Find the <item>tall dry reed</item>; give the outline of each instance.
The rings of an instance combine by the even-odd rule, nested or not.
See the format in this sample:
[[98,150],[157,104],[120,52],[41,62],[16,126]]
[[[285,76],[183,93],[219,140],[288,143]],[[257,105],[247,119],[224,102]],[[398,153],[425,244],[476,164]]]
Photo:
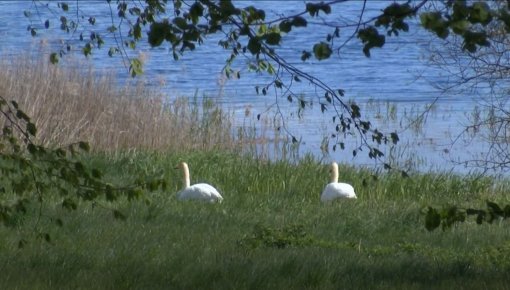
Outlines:
[[213,149],[236,149],[239,145],[232,133],[232,115],[211,102],[198,103],[182,98],[169,102],[167,96],[138,82],[119,87],[117,80],[108,73],[97,73],[86,64],[75,62],[68,63],[64,66],[50,65],[45,58],[29,55],[9,60],[2,60],[1,64],[6,69],[0,70],[0,95],[7,99],[17,100],[20,106],[35,122],[38,129],[37,142],[47,146],[60,146],[79,141],[88,141],[94,150],[111,152],[119,150],[169,150],[176,151],[198,149],[204,150]]

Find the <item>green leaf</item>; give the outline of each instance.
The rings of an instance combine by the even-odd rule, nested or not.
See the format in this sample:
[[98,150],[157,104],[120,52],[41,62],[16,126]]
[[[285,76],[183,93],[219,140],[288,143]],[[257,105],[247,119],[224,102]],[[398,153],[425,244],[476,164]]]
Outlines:
[[301,99],[300,101],[299,99],[299,105],[301,109],[304,109],[306,106],[306,102],[305,101]]
[[192,23],[196,25],[199,21],[199,18],[204,15],[203,14],[204,9],[202,5],[198,2],[196,2],[190,7],[189,12],[189,17],[191,18],[192,22]]
[[247,47],[250,52],[254,55],[259,54],[261,50],[261,45],[259,39],[256,37],[251,37],[249,40],[248,45]]
[[306,11],[313,17],[317,16],[319,15],[319,11],[323,11],[325,14],[329,14],[331,13],[331,9],[330,5],[323,3],[325,2],[322,2],[318,3],[307,3],[306,6]]
[[303,51],[302,53],[301,60],[304,61],[305,61],[311,57],[312,55],[311,53],[307,51]]
[[92,53],[92,47],[90,43],[87,43],[82,49],[83,54],[87,57]]
[[480,23],[484,26],[488,24],[492,21],[492,17],[490,8],[488,4],[484,2],[477,2],[472,5],[469,17],[469,21],[472,23]]
[[85,167],[82,162],[77,161],[79,162],[75,162],[74,167],[77,172],[81,174],[83,174],[85,171]]
[[280,31],[287,33],[291,31],[292,27],[292,23],[288,20],[283,20],[285,21],[280,22],[279,27]]
[[382,47],[385,43],[385,36],[378,33],[377,29],[371,26],[364,29],[360,29],[358,32],[358,38],[365,44],[363,50],[364,54],[368,57],[370,57],[370,49],[374,48],[375,47]]
[[142,38],[142,26],[138,23],[133,26],[133,36],[135,40],[138,40]]
[[312,3],[307,3],[306,6],[306,10],[313,18],[313,16],[317,16],[318,14],[318,8]]
[[476,219],[476,223],[480,225],[481,224],[483,223],[483,220],[485,220],[486,212],[484,211],[479,211],[479,212]]
[[58,64],[59,60],[59,57],[57,53],[51,53],[50,56],[50,63],[53,64]]
[[361,116],[361,111],[359,106],[355,104],[351,104],[351,114],[352,118],[360,118]]
[[131,8],[128,10],[131,15],[140,16],[141,14],[141,9],[137,7],[132,7],[134,8]]
[[391,134],[390,132],[390,137],[392,141],[393,144],[397,144],[399,141],[399,137],[397,133],[396,132],[392,132]]
[[466,1],[454,1],[453,4],[453,10],[452,17],[452,21],[457,21],[466,19],[469,15],[469,9],[468,9]]
[[58,4],[60,5],[59,6],[62,10],[67,12],[69,9],[69,7],[67,3],[63,2],[62,2]]
[[503,211],[498,204],[497,204],[493,202],[487,201],[487,206],[489,209],[489,210],[493,212],[499,216],[503,216]]
[[33,155],[37,153],[37,148],[34,144],[30,143],[27,145],[27,149],[29,153]]
[[440,12],[425,12],[420,15],[420,17],[421,23],[424,28],[433,32],[439,37],[443,39],[447,38],[449,34],[448,25],[448,24],[442,17]]
[[467,31],[463,34],[464,40],[463,47],[463,50],[467,50],[472,53],[476,52],[477,48],[477,44],[479,46],[486,46],[486,47],[490,46],[490,42],[487,40],[487,36],[485,32],[484,31],[478,32]]
[[60,26],[61,30],[68,31],[69,28],[67,22],[67,18],[65,16],[61,16],[60,18],[61,24]]
[[35,137],[37,132],[37,129],[35,124],[30,122],[29,121],[26,125],[26,129],[29,134]]
[[27,122],[30,122],[30,118],[22,111],[23,110],[17,109],[16,113],[16,117],[19,119],[23,120]]
[[460,20],[451,23],[450,26],[454,33],[458,34],[462,34],[466,31],[471,27],[471,24],[466,20]]
[[501,9],[499,12],[499,14],[498,19],[504,23],[505,32],[508,33],[510,33],[510,14],[505,10],[507,9]]
[[233,15],[237,15],[241,12],[239,10],[235,8],[236,7],[232,4],[231,0],[222,0],[224,1],[220,1],[220,6],[219,4],[220,11],[220,15],[222,15],[224,19],[229,19],[227,18]]
[[111,57],[115,54],[119,52],[119,49],[116,47],[110,47],[109,52],[108,50],[108,55]]
[[332,53],[332,51],[328,43],[324,42],[321,42],[314,45],[313,50],[316,59],[321,60],[329,58]]
[[132,77],[135,77],[139,75],[143,74],[143,65],[141,61],[139,59],[135,58],[133,59],[131,59],[130,64],[129,71]]
[[440,215],[437,210],[429,206],[426,214],[425,221],[425,226],[428,231],[432,231],[439,227],[441,223],[441,219]]
[[306,19],[300,16],[298,16],[293,18],[291,24],[296,27],[305,27],[307,26],[307,22]]
[[79,148],[84,151],[87,152],[91,151],[90,150],[90,144],[89,146],[88,142],[84,142],[82,141],[78,143]]
[[102,178],[102,172],[100,170],[93,168],[95,169],[92,169],[91,173],[93,177],[98,179]]
[[265,35],[265,42],[270,45],[279,45],[281,40],[281,36],[280,33],[274,32]]
[[506,205],[503,210],[504,211],[503,215],[503,219],[504,217],[505,219],[510,217],[510,205]]
[[181,17],[177,17],[173,19],[173,22],[176,26],[182,30],[184,30],[186,29],[188,25],[185,19]]
[[168,38],[172,27],[170,23],[169,23],[165,21],[161,22],[156,22],[152,23],[149,29],[148,36],[148,41],[151,46],[154,47],[160,46],[163,42],[164,40]]

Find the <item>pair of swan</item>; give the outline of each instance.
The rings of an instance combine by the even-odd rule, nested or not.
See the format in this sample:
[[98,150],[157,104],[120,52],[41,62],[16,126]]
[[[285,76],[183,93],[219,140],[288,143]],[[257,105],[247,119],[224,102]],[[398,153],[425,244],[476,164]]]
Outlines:
[[[186,162],[180,162],[179,167],[183,172],[183,182],[185,186],[184,189],[178,192],[178,198],[182,200],[188,200],[190,199],[206,201],[211,203],[220,202],[224,199],[219,192],[211,185],[204,183],[195,184],[191,186],[190,181],[189,168]],[[344,183],[338,183],[338,166],[336,162],[331,163],[330,178],[330,184],[327,184],[321,196],[321,202],[328,202],[336,199],[347,198],[357,198],[354,189],[350,184]]]

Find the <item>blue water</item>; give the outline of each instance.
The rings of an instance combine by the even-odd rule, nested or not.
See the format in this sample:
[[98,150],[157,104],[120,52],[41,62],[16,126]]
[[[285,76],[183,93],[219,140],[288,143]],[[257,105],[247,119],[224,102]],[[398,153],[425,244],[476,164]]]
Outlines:
[[[399,38],[389,37],[384,49],[373,49],[371,58],[364,57],[360,43],[355,37],[330,59],[322,61],[311,60],[303,62],[299,59],[304,49],[310,50],[313,44],[324,39],[333,29],[325,29],[311,23],[307,29],[297,29],[283,39],[283,46],[276,49],[285,59],[307,73],[316,77],[331,87],[345,89],[344,101],[355,101],[380,130],[388,132],[396,131],[400,133],[401,145],[393,149],[381,148],[387,155],[392,154],[399,158],[401,166],[405,168],[452,170],[463,172],[469,170],[448,161],[452,159],[464,160],[483,152],[484,144],[478,139],[467,148],[460,144],[453,147],[449,146],[453,138],[461,132],[469,114],[477,104],[475,96],[441,94],[434,86],[444,81],[445,77],[439,70],[427,65],[428,47],[435,38],[413,23],[409,33],[403,33]],[[354,159],[351,152],[358,144],[358,138],[348,138],[346,151],[341,150],[324,155],[321,145],[334,130],[334,125],[331,121],[334,114],[333,109],[322,113],[316,101],[324,94],[305,82],[294,85],[293,90],[316,104],[299,118],[297,105],[286,101],[287,96],[280,91],[269,90],[267,96],[257,95],[254,86],[263,86],[271,80],[269,76],[248,72],[241,57],[235,66],[241,73],[241,79],[225,79],[220,73],[230,53],[217,45],[222,35],[212,35],[207,38],[204,44],[192,52],[186,52],[178,62],[174,61],[167,45],[153,49],[140,43],[139,54],[145,61],[145,75],[141,77],[147,84],[165,90],[171,99],[180,96],[205,96],[216,99],[227,109],[233,111],[240,125],[246,122],[245,111],[249,107],[252,119],[257,126],[263,125],[254,121],[257,114],[267,112],[263,115],[271,120],[278,105],[288,130],[301,140],[300,152],[310,152],[320,157],[352,163],[372,166],[377,164],[362,152]],[[45,9],[38,9],[40,14],[36,14],[31,1],[0,1],[0,52],[6,57],[41,48],[41,41],[48,47],[57,47],[61,40],[70,37],[56,29],[48,30],[40,29],[38,37],[32,38],[26,28],[30,21],[22,15],[24,10],[31,10],[33,23],[40,27],[46,18],[53,19],[52,26],[58,25],[57,18]],[[269,19],[274,14],[292,15],[303,10],[304,1],[235,1],[239,6],[260,5],[266,10]],[[107,56],[108,45],[100,51],[95,51],[89,62],[97,68],[117,72],[121,81],[130,79],[120,57],[111,58]],[[353,1],[333,7],[333,13],[323,19],[329,22],[344,24],[356,21],[363,1]],[[110,11],[105,1],[79,1],[80,9],[84,15],[95,15],[98,28],[111,24]],[[427,115],[427,121],[421,130],[406,129],[409,118],[419,115],[427,106],[434,102],[434,109]],[[370,9],[365,12],[365,19],[374,16],[388,1],[369,1]],[[384,116],[390,115],[386,110],[388,104],[396,104],[395,119],[385,120]],[[347,39],[350,30],[342,30],[339,43]],[[111,41],[112,37],[104,36],[107,41]]]

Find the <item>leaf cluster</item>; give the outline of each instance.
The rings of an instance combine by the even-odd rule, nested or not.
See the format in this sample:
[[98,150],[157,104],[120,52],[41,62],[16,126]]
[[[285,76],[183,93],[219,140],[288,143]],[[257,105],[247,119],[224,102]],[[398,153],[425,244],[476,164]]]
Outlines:
[[476,216],[476,223],[480,225],[484,222],[491,223],[498,220],[505,220],[510,217],[510,204],[503,207],[494,202],[486,201],[487,209],[478,209],[470,208],[464,209],[454,205],[444,206],[443,208],[439,209],[429,206],[425,212],[425,226],[428,231],[432,231],[441,226],[443,230],[450,228],[454,225],[466,221],[467,217],[472,216]]
[[479,47],[491,46],[485,28],[494,20],[505,24],[505,29],[506,33],[510,32],[510,26],[506,25],[510,21],[510,17],[507,10],[509,8],[492,9],[487,2],[474,2],[470,3],[466,1],[449,1],[445,12],[435,11],[424,12],[420,16],[422,26],[428,30],[436,34],[439,38],[446,39],[452,32],[458,36],[462,37],[463,41],[462,49],[472,53],[476,51]]
[[398,3],[393,3],[384,9],[382,14],[377,17],[373,25],[369,25],[359,30],[357,36],[362,42],[364,44],[363,49],[363,53],[368,57],[370,57],[370,50],[373,48],[379,48],[383,47],[386,41],[385,35],[380,34],[377,28],[384,27],[388,36],[392,35],[397,36],[399,35],[399,31],[408,32],[409,26],[405,19],[415,16],[417,9],[411,7],[409,3],[400,4]]

